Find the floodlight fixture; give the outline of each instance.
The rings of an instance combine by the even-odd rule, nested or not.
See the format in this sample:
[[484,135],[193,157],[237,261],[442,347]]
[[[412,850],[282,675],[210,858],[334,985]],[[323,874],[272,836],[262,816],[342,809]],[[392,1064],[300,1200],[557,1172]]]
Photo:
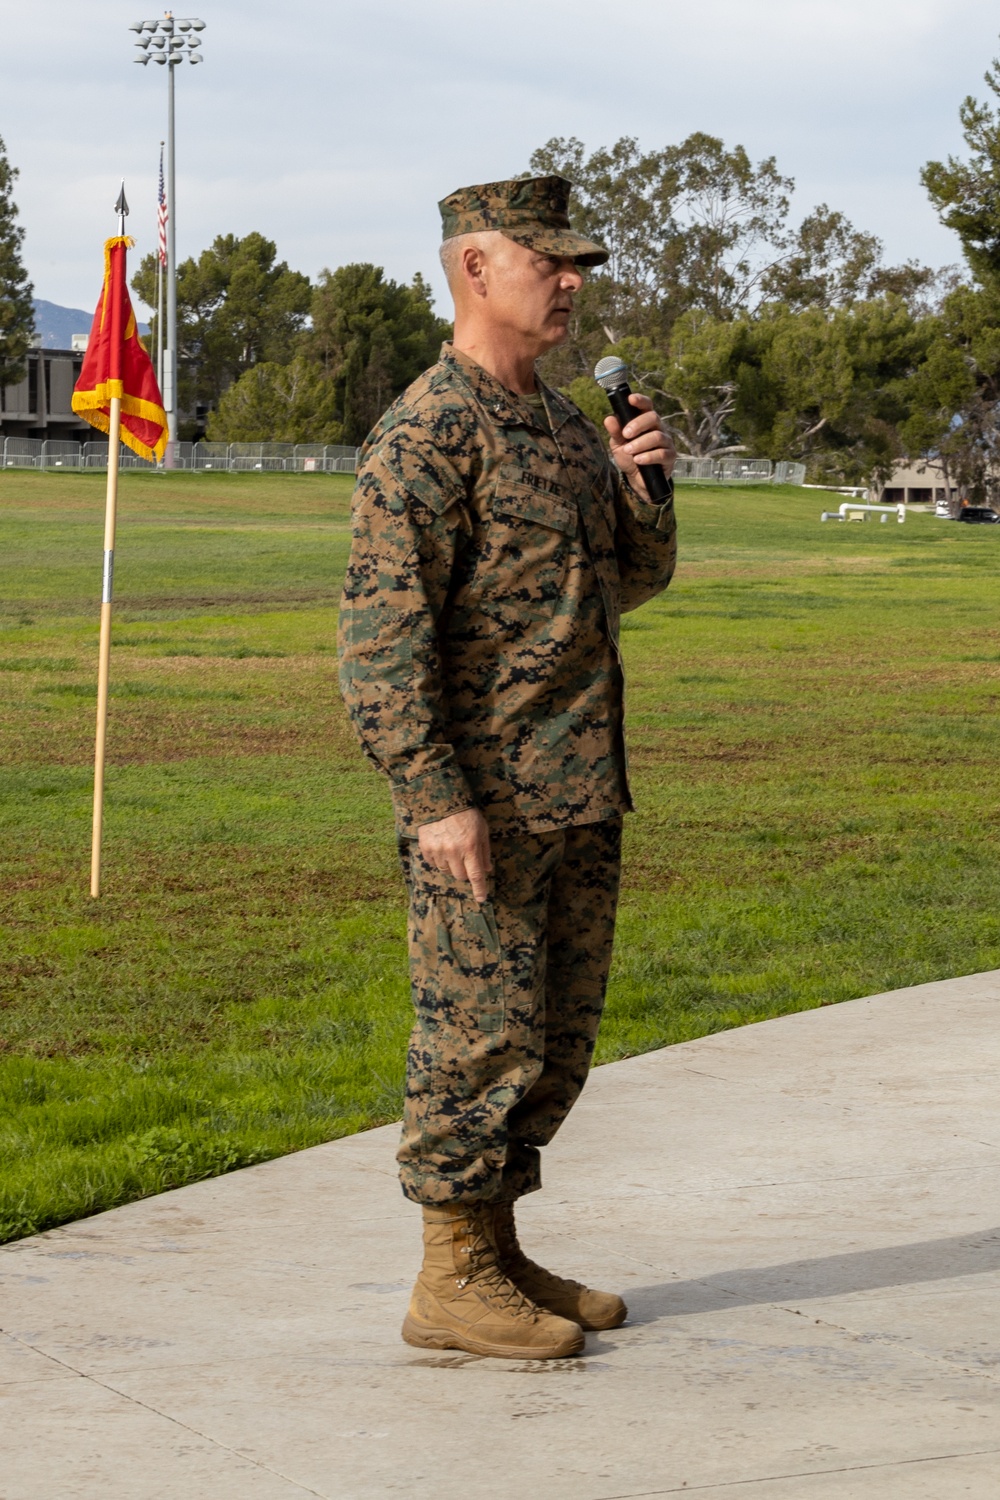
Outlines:
[[168,10],[162,18],[144,20],[131,24],[129,29],[138,36],[136,62],[146,66],[150,60],[167,68],[168,86],[167,175],[167,238],[166,281],[167,298],[166,337],[163,346],[162,392],[168,420],[167,466],[173,468],[176,454],[177,422],[176,387],[177,363],[176,231],[174,88],[174,71],[186,56],[191,65],[204,62],[201,37],[193,34],[202,32],[207,24],[197,17],[176,17]]

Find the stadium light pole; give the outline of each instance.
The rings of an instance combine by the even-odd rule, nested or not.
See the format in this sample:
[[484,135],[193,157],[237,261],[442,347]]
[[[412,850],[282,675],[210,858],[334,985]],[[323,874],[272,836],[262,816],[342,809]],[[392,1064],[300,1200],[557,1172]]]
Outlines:
[[151,61],[167,68],[168,87],[167,176],[167,317],[166,338],[163,349],[163,394],[168,423],[168,441],[166,451],[166,467],[174,468],[176,461],[177,419],[177,318],[175,152],[175,99],[174,76],[176,68],[186,57],[191,64],[202,63],[200,32],[206,28],[201,19],[176,17],[168,10],[162,19],[145,20],[132,24],[129,29],[137,34],[135,63],[145,66]]

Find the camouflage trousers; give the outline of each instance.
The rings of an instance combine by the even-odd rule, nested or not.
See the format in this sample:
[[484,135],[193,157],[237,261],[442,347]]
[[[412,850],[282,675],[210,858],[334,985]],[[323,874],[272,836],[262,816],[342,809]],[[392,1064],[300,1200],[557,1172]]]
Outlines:
[[540,1187],[540,1148],[551,1140],[585,1084],[599,1026],[611,957],[620,871],[621,821],[617,820],[543,833],[491,838],[493,869],[488,901],[476,904],[466,884],[426,863],[415,840],[400,841],[401,859],[409,893],[409,951],[415,1022],[409,1046],[404,1121],[398,1158],[404,1195],[422,1204],[514,1199]]

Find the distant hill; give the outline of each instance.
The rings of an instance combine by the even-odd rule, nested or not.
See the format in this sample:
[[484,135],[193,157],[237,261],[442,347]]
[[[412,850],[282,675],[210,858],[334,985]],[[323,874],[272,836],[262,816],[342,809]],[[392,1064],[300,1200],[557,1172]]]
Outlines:
[[[71,345],[71,336],[76,333],[89,333],[93,318],[93,311],[64,307],[39,298],[34,298],[35,332],[41,336],[42,347],[50,349],[69,349]],[[140,334],[149,334],[149,325],[140,322],[137,326]]]

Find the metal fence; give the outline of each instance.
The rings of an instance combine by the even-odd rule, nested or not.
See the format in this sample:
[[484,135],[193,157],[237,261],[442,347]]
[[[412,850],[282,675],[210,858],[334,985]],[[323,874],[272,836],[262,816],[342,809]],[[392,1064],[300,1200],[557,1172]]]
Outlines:
[[[180,470],[235,472],[296,472],[355,473],[358,449],[347,445],[271,443],[227,443],[203,441],[192,444],[181,442],[175,445],[175,467]],[[0,464],[3,468],[68,469],[105,469],[107,465],[107,444],[99,441],[76,442],[0,436]],[[674,473],[677,478],[710,483],[768,483],[803,485],[805,478],[804,464],[736,457],[717,459],[678,458]],[[151,469],[158,466],[137,456],[123,445],[120,451],[120,467]]]
[[805,482],[806,465],[784,461],[774,464],[768,459],[753,459],[742,457],[727,457],[722,459],[678,457],[674,473],[676,478],[708,483],[768,483],[801,485]]
[[803,485],[805,481],[806,466],[799,463],[780,461],[775,466],[773,482],[781,484]]
[[[183,470],[237,472],[296,472],[355,473],[358,448],[349,446],[312,444],[180,442],[175,445],[175,468]],[[8,436],[0,439],[0,467],[46,469],[107,469],[108,444],[98,441],[78,442]],[[155,464],[136,455],[122,445],[120,452],[120,468],[155,469]]]
[[[175,445],[175,467],[182,470],[236,472],[296,472],[355,473],[358,449],[347,445],[271,443],[227,443],[203,441],[192,444],[181,442]],[[105,469],[107,464],[107,444],[99,441],[84,442],[44,440],[11,436],[0,439],[0,466],[5,468],[68,469]],[[675,470],[676,478],[711,483],[769,483],[803,485],[805,478],[804,464],[732,456],[720,459],[678,458]],[[120,467],[153,469],[157,466],[121,446]]]

